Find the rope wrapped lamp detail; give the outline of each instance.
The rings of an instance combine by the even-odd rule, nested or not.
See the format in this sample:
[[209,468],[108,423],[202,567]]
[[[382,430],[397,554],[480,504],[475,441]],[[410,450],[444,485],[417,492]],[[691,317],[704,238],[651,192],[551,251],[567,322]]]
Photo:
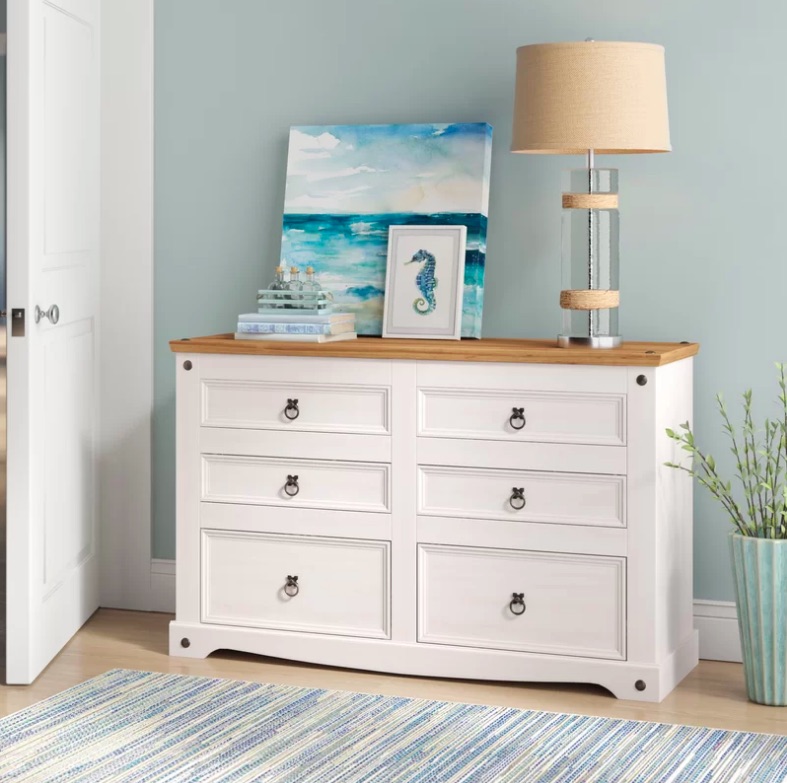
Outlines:
[[560,292],[560,307],[563,309],[588,311],[593,310],[615,308],[619,306],[619,291],[615,290],[583,289],[581,290],[564,290]]

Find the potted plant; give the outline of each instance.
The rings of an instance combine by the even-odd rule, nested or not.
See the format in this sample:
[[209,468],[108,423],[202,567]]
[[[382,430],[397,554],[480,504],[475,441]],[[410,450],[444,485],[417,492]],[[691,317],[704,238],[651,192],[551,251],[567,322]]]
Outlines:
[[688,422],[681,425],[679,431],[667,429],[667,435],[692,456],[690,465],[665,463],[670,467],[688,472],[719,501],[733,522],[730,545],[736,592],[739,627],[747,692],[752,701],[763,704],[787,706],[787,381],[785,377],[785,365],[777,363],[781,410],[775,419],[766,418],[762,428],[755,427],[752,414],[752,394],[750,390],[743,393],[743,420],[739,428],[733,425],[722,395],[717,395],[716,400],[736,465],[735,481],[722,479],[712,454],[700,452]]

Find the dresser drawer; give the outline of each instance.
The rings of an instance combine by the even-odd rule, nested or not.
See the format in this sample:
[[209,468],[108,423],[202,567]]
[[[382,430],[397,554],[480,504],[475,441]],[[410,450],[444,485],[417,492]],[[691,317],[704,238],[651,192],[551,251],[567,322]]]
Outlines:
[[606,445],[625,445],[625,394],[559,392],[518,389],[421,387],[418,391],[418,434],[423,437],[456,438]]
[[560,473],[421,465],[418,469],[418,514],[434,516],[506,520],[545,523],[618,527],[625,527],[625,478],[621,476],[574,473]]
[[621,660],[625,658],[625,558],[423,544],[418,546],[419,566],[419,642]]
[[342,510],[390,513],[390,470],[388,464],[327,460],[291,459],[223,454],[202,454],[202,501]]
[[257,380],[232,380],[204,379],[202,394],[202,425],[210,427],[236,427],[250,429],[356,433],[361,434],[390,434],[390,407],[388,387]]
[[204,530],[202,541],[202,622],[216,624],[376,638],[390,638],[390,614],[389,543],[382,541],[244,533]]

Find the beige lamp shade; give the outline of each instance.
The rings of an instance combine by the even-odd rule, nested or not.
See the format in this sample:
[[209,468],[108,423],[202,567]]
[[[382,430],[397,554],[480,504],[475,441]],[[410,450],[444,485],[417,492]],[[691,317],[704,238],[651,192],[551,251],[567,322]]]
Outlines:
[[518,48],[512,147],[513,152],[553,154],[579,154],[591,149],[598,153],[638,153],[671,151],[670,144],[664,54],[663,46],[644,43],[587,41],[579,42],[529,45]]

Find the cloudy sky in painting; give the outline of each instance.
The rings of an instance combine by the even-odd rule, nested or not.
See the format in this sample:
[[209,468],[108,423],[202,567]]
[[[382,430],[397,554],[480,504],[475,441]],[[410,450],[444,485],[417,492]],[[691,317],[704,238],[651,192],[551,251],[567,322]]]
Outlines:
[[360,214],[465,212],[486,214],[489,163],[492,127],[482,124],[426,125],[312,126],[293,127],[290,132],[285,203],[285,214]]

